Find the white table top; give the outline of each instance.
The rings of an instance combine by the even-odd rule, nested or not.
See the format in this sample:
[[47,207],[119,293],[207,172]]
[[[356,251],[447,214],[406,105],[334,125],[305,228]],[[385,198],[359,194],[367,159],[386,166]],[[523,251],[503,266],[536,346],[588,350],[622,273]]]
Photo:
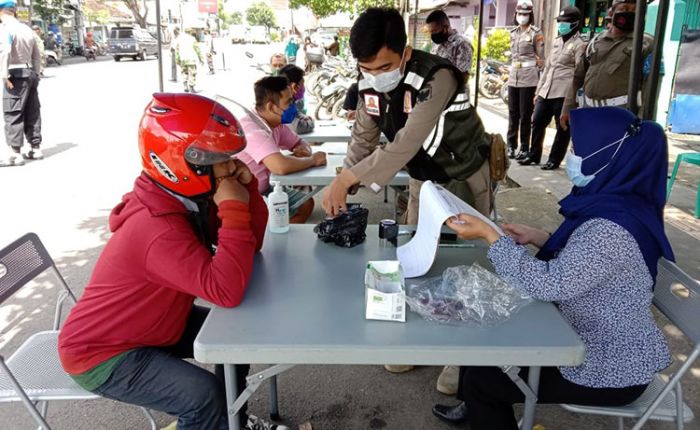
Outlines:
[[[406,323],[365,320],[364,315],[364,268],[369,260],[395,259],[395,248],[379,248],[376,226],[368,226],[366,242],[350,249],[320,242],[312,231],[313,225],[292,225],[288,234],[267,233],[262,251],[255,257],[254,272],[242,304],[234,309],[213,308],[194,343],[194,356],[198,361],[208,363],[369,364],[458,365],[532,365],[547,366],[580,364],[584,360],[585,348],[581,341],[552,304],[541,302],[529,303],[509,320],[497,327],[485,328],[430,323],[411,311],[407,311]],[[491,268],[486,258],[486,247],[478,243],[475,248],[440,248],[436,262],[427,276],[438,276],[446,267],[478,261],[483,267]],[[411,278],[407,284],[421,281]]]
[[[316,121],[314,128],[310,133],[299,135],[301,138],[310,143],[335,142],[350,142],[351,138],[351,132],[350,123],[343,121],[333,120],[331,121]],[[380,142],[387,142],[386,137],[382,134],[380,138]]]
[[[270,182],[279,181],[281,185],[296,186],[326,186],[330,184],[337,175],[336,167],[342,167],[345,155],[335,154],[327,154],[327,164],[324,166],[316,167],[285,175],[279,175],[271,174],[270,178]],[[407,186],[409,181],[409,176],[407,172],[402,170],[397,173],[389,184],[395,186]]]

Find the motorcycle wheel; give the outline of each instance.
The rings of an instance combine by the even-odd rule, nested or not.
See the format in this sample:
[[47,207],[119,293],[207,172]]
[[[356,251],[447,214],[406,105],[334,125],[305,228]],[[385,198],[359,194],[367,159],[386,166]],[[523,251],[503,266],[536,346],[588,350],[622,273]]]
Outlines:
[[498,84],[492,76],[486,75],[484,79],[479,81],[479,93],[484,97],[488,99],[494,99],[498,97],[500,88],[497,86]]
[[501,88],[500,91],[500,97],[505,104],[508,104],[509,100],[508,91],[508,86],[504,84]]
[[344,95],[338,99],[334,104],[332,110],[332,118],[335,119],[346,119],[347,115],[347,110],[343,109],[343,105],[345,100],[345,96]]
[[331,95],[322,100],[317,106],[314,115],[315,119],[319,121],[332,120],[333,116],[332,112],[333,106],[336,100],[336,94],[331,94]]

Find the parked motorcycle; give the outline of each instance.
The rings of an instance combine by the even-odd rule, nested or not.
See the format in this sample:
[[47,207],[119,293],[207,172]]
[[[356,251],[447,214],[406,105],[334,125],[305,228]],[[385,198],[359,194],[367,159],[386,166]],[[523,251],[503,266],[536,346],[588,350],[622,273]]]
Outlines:
[[479,84],[479,93],[484,97],[488,99],[493,99],[500,97],[504,87],[507,96],[507,87],[506,83],[508,79],[509,71],[509,66],[495,60],[487,59],[482,62],[481,76]]

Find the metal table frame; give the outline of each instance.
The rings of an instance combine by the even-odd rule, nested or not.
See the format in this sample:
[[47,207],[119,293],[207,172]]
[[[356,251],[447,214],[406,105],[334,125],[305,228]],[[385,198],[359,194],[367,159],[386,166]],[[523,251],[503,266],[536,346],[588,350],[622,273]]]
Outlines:
[[[580,364],[585,356],[585,346],[552,304],[536,301],[524,307],[508,321],[496,327],[481,328],[430,324],[414,313],[407,312],[407,323],[364,320],[364,294],[362,279],[366,262],[370,260],[395,259],[395,248],[379,248],[376,226],[368,226],[366,242],[354,248],[346,249],[318,241],[312,231],[313,225],[292,225],[288,234],[267,234],[262,252],[255,257],[254,271],[244,302],[235,309],[213,308],[194,343],[195,358],[201,363],[224,363],[229,428],[239,430],[237,411],[268,378],[271,384],[271,417],[277,418],[276,376],[298,364],[355,364],[376,365],[397,363],[419,365],[484,365],[501,366],[526,396],[522,429],[532,429],[541,366],[572,366]],[[486,246],[476,244],[465,248],[439,248],[436,262],[426,277],[439,275],[446,267],[477,261],[487,268]],[[234,363],[279,363],[247,377],[248,385],[242,394],[236,391]],[[269,324],[260,324],[260,315],[275,315],[279,323],[276,330],[269,330]],[[518,366],[530,366],[528,384],[517,378]],[[421,279],[407,279],[407,286]],[[342,307],[323,306],[342,302]]]

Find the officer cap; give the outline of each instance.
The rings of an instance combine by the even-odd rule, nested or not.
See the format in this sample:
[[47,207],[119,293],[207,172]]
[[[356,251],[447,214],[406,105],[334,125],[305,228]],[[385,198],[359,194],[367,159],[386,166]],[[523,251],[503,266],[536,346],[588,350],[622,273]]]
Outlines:
[[556,19],[559,22],[575,22],[580,21],[582,16],[581,12],[577,7],[573,6],[567,6],[561,10],[559,14]]
[[0,9],[13,8],[17,7],[16,6],[16,0],[0,0]]
[[517,3],[516,8],[516,12],[523,13],[528,13],[533,12],[533,4],[531,0],[521,0]]

